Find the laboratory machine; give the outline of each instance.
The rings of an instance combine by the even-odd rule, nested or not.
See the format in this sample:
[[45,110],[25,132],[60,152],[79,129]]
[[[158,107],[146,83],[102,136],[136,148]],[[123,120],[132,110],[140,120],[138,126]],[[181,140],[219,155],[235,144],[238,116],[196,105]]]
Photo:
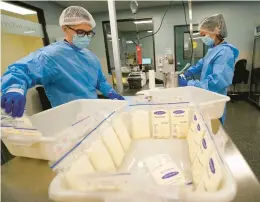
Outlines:
[[129,86],[130,89],[139,89],[145,86],[147,81],[145,72],[139,71],[135,72],[131,72],[128,76],[127,79]]

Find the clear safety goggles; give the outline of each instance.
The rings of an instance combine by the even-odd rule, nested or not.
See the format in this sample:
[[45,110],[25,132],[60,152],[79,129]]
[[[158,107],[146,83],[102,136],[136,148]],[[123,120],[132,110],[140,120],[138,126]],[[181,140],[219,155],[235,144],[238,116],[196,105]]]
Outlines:
[[77,36],[82,37],[84,37],[86,35],[91,38],[93,38],[95,36],[95,32],[93,30],[87,31],[79,29],[78,30],[74,29],[69,26],[67,26],[68,28],[76,32],[77,34]]

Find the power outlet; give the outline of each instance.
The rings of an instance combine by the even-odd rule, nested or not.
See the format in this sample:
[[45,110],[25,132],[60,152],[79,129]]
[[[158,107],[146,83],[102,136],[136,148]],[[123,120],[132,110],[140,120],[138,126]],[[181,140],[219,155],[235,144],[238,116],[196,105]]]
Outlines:
[[157,61],[158,59],[158,65],[159,67],[163,67],[163,57],[158,57]]

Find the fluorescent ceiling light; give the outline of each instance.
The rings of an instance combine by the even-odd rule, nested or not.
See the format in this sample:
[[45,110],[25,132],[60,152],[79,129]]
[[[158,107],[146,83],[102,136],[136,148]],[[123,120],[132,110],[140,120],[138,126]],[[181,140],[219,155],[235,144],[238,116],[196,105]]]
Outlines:
[[152,20],[144,20],[140,21],[134,21],[135,24],[145,24],[152,23]]
[[133,44],[133,42],[129,40],[130,41],[126,41],[126,44]]
[[[111,41],[112,41],[112,39],[108,40]],[[121,40],[119,39],[118,39],[119,41]]]
[[37,14],[37,12],[35,11],[20,7],[21,6],[17,6],[9,3],[4,2],[0,2],[0,9],[3,10],[19,14],[24,15]]
[[151,33],[154,31],[150,30],[146,32]]
[[34,33],[36,31],[24,31],[25,35],[26,34]]

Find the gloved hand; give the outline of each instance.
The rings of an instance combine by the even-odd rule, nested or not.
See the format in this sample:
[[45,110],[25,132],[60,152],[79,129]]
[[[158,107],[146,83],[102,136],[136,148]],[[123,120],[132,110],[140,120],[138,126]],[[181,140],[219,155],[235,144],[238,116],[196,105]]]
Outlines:
[[188,77],[192,77],[193,75],[188,69],[184,74],[186,78]]
[[110,98],[112,100],[125,100],[123,96],[120,95],[113,90],[108,93],[108,98]]
[[5,112],[8,114],[12,113],[11,114],[12,117],[22,117],[25,108],[26,98],[23,94],[16,92],[7,92],[6,94],[2,95],[1,100],[1,108],[5,109]]
[[180,74],[179,76],[184,79],[186,79],[185,75],[184,74]]
[[184,78],[183,78],[180,76],[178,76],[178,80],[179,86],[187,86],[188,81]]

